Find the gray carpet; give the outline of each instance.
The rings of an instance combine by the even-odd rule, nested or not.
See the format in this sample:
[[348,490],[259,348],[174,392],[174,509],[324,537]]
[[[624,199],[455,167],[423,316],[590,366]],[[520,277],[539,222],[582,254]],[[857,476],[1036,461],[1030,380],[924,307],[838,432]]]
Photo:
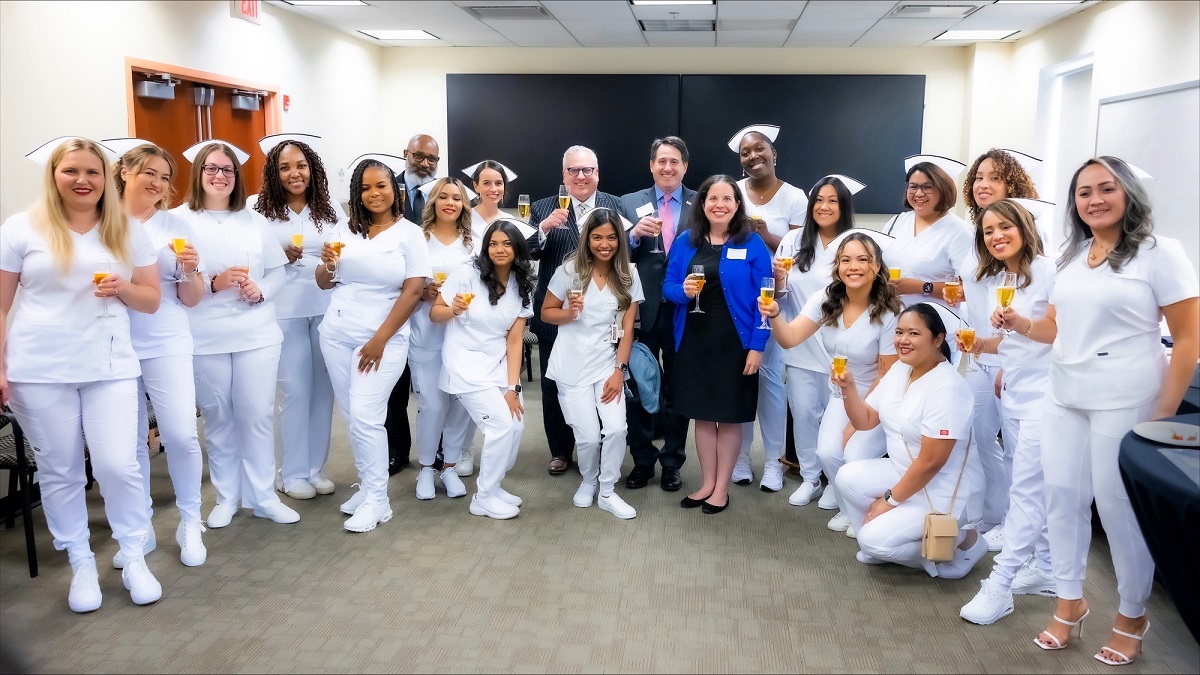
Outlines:
[[[782,493],[766,494],[755,485],[732,488],[730,509],[715,516],[679,508],[677,501],[699,482],[693,454],[684,469],[684,491],[666,494],[655,483],[640,491],[619,490],[640,515],[623,522],[596,508],[580,509],[570,504],[578,473],[549,477],[536,383],[527,392],[529,422],[519,458],[505,485],[527,501],[519,518],[502,522],[468,515],[466,499],[415,500],[413,469],[391,478],[390,489],[395,518],[367,535],[346,533],[337,506],[351,495],[355,475],[342,420],[335,421],[334,455],[328,475],[339,485],[336,494],[305,501],[285,500],[303,515],[297,525],[277,525],[242,511],[228,528],[207,531],[208,562],[200,568],[182,567],[173,535],[177,521],[164,455],[153,456],[152,480],[159,548],[147,560],[164,588],[163,600],[149,607],[134,607],[110,563],[116,550],[97,489],[87,495],[104,600],[100,611],[76,616],[66,605],[71,572],[64,553],[53,551],[40,507],[35,512],[41,575],[28,578],[21,527],[0,531],[0,636],[33,670],[43,672],[808,672],[1108,672],[1090,656],[1102,645],[1116,608],[1115,578],[1104,539],[1093,543],[1086,594],[1093,610],[1084,638],[1060,652],[1043,652],[1031,643],[1053,612],[1052,598],[1018,597],[1014,614],[987,628],[964,623],[956,614],[990,570],[990,557],[962,581],[943,581],[897,566],[867,567],[854,562],[855,542],[824,527],[831,512],[788,506],[787,497],[798,484],[789,477]],[[1200,653],[1162,588],[1156,586],[1149,611],[1153,624],[1144,656],[1123,672],[1196,673],[1200,668]],[[214,504],[212,487],[204,483],[205,514]]]

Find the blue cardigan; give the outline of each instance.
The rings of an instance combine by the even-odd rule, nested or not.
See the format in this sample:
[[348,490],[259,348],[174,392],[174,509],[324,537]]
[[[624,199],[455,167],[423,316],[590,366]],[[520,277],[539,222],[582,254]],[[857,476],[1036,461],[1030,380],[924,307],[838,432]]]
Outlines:
[[[772,254],[759,235],[752,232],[743,244],[727,242],[723,248],[718,269],[727,305],[744,349],[763,352],[771,331],[755,328],[762,322],[757,303],[762,277],[773,276]],[[683,282],[688,274],[696,249],[692,246],[690,234],[686,229],[675,239],[669,254],[663,288],[663,297],[675,304],[674,333],[676,350],[680,345],[691,301],[683,292]],[[745,257],[740,259],[730,258],[731,251],[745,251]]]

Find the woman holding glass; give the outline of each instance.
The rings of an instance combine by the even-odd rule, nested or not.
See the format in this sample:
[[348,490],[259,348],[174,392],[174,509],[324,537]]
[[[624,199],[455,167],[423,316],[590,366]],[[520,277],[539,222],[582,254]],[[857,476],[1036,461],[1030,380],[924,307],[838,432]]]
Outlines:
[[[144,499],[148,516],[154,515],[150,490],[149,422],[146,400],[147,393],[153,405],[180,516],[176,536],[183,565],[196,566],[205,563],[207,553],[202,540],[201,509],[201,485],[203,461],[197,433],[192,338],[186,310],[197,305],[207,293],[191,226],[183,219],[167,211],[172,197],[171,180],[177,173],[175,161],[169,153],[155,145],[130,138],[125,145],[133,145],[114,166],[114,181],[127,216],[140,222],[154,246],[161,297],[159,308],[154,314],[130,313],[130,338],[140,361],[141,375],[138,381],[138,457],[145,488]],[[148,553],[157,546],[153,528],[148,530],[143,549]],[[113,559],[113,566],[121,570],[128,560],[120,551]]]
[[347,228],[350,235],[346,241],[326,241],[322,249],[322,263],[315,270],[317,286],[334,291],[320,327],[321,347],[338,404],[347,421],[351,448],[359,478],[359,489],[339,510],[351,516],[343,525],[348,532],[369,532],[393,517],[387,490],[389,453],[385,425],[389,398],[408,361],[410,317],[416,309],[431,270],[426,242],[420,231],[402,220],[401,203],[396,194],[397,177],[385,163],[369,158],[356,165],[350,183],[353,191]]
[[[0,404],[10,405],[36,454],[42,503],[55,548],[67,551],[73,574],[67,603],[74,612],[89,612],[100,608],[102,597],[90,536],[85,490],[84,440],[86,436],[95,476],[99,483],[109,524],[126,561],[121,577],[135,604],[150,604],[161,598],[161,586],[145,564],[143,545],[149,528],[144,485],[137,458],[137,382],[139,363],[130,338],[129,311],[152,313],[159,307],[160,295],[153,245],[140,225],[132,224],[122,212],[103,147],[90,140],[71,138],[52,141],[29,155],[44,166],[43,191],[31,209],[6,219],[0,239]],[[10,318],[18,285],[22,288],[20,304]]]
[[520,515],[521,498],[503,489],[501,482],[515,462],[524,426],[520,374],[525,322],[533,315],[532,300],[534,281],[527,245],[515,223],[501,218],[487,227],[481,242],[481,252],[472,263],[452,270],[429,314],[434,323],[448,323],[442,354],[441,389],[460,401],[484,435],[476,492],[470,501],[470,514],[506,520]]
[[[1090,612],[1082,594],[1091,530],[1089,523],[1093,496],[1110,543],[1120,602],[1112,633],[1095,658],[1109,665],[1129,664],[1141,653],[1141,641],[1150,626],[1145,611],[1153,580],[1153,563],[1118,470],[1117,461],[1121,438],[1137,423],[1175,416],[1200,354],[1200,305],[1196,272],[1177,240],[1153,234],[1153,216],[1147,193],[1129,165],[1116,157],[1090,158],[1074,175],[1069,186],[1072,205],[1067,210],[1068,232],[1047,311],[1056,316],[1031,322],[1006,319],[1002,328],[1023,334],[1035,341],[1049,341],[1052,324],[1057,326],[1050,366],[1050,383],[1043,420],[1043,464],[1049,541],[1058,597],[1053,619],[1035,641],[1044,650],[1064,648],[1074,627]],[[1175,344],[1168,360],[1160,341],[1160,322],[1164,317]]]
[[297,500],[335,492],[335,484],[322,473],[329,456],[334,394],[320,347],[319,326],[329,304],[330,292],[318,288],[314,275],[323,241],[344,239],[345,214],[330,196],[325,166],[310,144],[320,138],[305,134],[279,134],[263,138],[259,145],[266,157],[261,188],[253,208],[266,218],[288,262],[285,268],[285,282],[272,299],[283,338],[279,366],[279,393],[277,443],[282,460],[276,480],[276,489]]
[[273,488],[276,471],[274,452],[274,402],[282,335],[275,317],[274,305],[268,301],[284,283],[286,258],[264,217],[247,207],[242,166],[249,155],[224,141],[206,141],[189,148],[184,154],[192,159],[192,179],[186,203],[171,212],[186,218],[196,235],[196,244],[211,275],[208,285],[211,295],[187,313],[193,340],[197,402],[203,414],[211,480],[217,492],[217,503],[207,517],[209,528],[226,527],[241,507],[253,509],[254,515],[284,524],[298,522],[300,515],[280,501]]
[[719,513],[729,505],[728,487],[742,442],[743,424],[754,421],[759,392],[758,375],[770,331],[760,327],[757,299],[764,286],[774,292],[770,250],[752,230],[741,193],[732,177],[719,175],[706,179],[696,194],[702,208],[693,210],[687,233],[678,237],[669,254],[663,293],[675,305],[675,342],[678,362],[673,374],[676,410],[680,416],[694,419],[697,451],[703,477],[702,486],[680,502],[684,508],[703,507],[704,513]]

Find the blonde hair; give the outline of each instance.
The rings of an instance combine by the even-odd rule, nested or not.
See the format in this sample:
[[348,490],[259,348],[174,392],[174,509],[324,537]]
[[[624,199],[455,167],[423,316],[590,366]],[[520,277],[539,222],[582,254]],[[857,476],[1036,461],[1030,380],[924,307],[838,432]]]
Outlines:
[[99,237],[102,244],[114,258],[128,265],[132,260],[128,249],[129,231],[128,220],[122,209],[113,179],[112,170],[102,149],[96,142],[78,137],[64,142],[52,152],[44,173],[43,192],[40,198],[30,209],[31,222],[47,241],[52,255],[62,274],[67,274],[74,259],[74,247],[65,206],[58,189],[55,175],[58,167],[69,153],[77,151],[89,152],[99,159],[104,180],[104,188],[97,205]]
[[468,203],[467,191],[463,182],[454,177],[446,177],[438,180],[430,191],[430,196],[423,209],[421,227],[427,241],[430,237],[430,233],[436,222],[437,213],[435,204],[437,194],[447,185],[455,186],[459,190],[462,207],[456,222],[456,229],[462,240],[463,245],[467,250],[472,250],[472,210]]
[[165,150],[155,145],[147,143],[138,146],[125,153],[113,166],[113,180],[118,193],[123,201],[125,195],[126,181],[121,175],[122,170],[134,175],[142,170],[151,158],[156,157],[164,160],[168,166],[170,179],[166,189],[155,205],[156,209],[163,210],[169,209],[171,200],[174,195],[172,181],[177,174],[177,165],[171,154]]

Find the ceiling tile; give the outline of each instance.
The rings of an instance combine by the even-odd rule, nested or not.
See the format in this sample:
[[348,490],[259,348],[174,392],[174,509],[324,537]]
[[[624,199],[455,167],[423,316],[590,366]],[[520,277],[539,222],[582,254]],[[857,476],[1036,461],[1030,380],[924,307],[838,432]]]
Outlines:
[[647,43],[637,23],[631,17],[623,21],[571,20],[565,20],[559,21],[573,37],[582,45],[586,47],[646,47]]
[[862,32],[844,33],[834,33],[828,32],[820,33],[800,34],[793,32],[784,46],[788,48],[849,48],[861,37]]
[[581,44],[558,22],[550,19],[541,20],[491,20],[483,22],[518,46],[527,47],[577,47]]
[[853,2],[820,0],[807,3],[802,18],[839,19],[878,19],[887,15],[898,3],[891,0],[865,0]]
[[632,6],[632,11],[636,18],[640,20],[652,19],[657,20],[667,20],[671,19],[684,20],[711,20],[716,18],[717,9],[715,5],[670,5],[656,6]]
[[624,0],[544,0],[541,4],[559,21],[578,20],[616,21],[621,20],[634,21],[634,16],[629,3]]
[[718,30],[716,43],[717,47],[746,47],[775,48],[782,47],[787,40],[791,32],[787,30]]
[[654,47],[715,47],[715,32],[646,32],[644,35],[649,46]]
[[717,2],[717,19],[722,20],[749,19],[797,19],[808,3],[803,1],[778,1],[774,2]]

